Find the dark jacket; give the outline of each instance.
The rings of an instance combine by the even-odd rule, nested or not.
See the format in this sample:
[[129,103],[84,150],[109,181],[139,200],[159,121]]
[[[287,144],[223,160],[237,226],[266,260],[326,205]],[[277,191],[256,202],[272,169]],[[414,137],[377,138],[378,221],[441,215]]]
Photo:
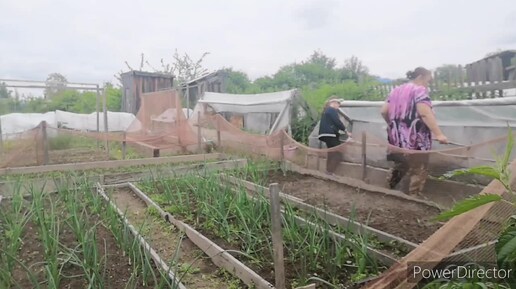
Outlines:
[[327,107],[324,111],[320,120],[319,133],[318,138],[325,137],[339,137],[339,130],[346,131],[345,126],[339,118],[339,114],[338,110],[332,107]]

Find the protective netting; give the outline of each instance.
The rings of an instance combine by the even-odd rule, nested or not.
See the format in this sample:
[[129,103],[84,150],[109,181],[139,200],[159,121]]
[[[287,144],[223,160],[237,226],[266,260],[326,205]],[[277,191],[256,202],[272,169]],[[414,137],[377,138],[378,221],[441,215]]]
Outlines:
[[[0,167],[8,167],[31,166],[45,164],[73,163],[114,159],[116,153],[120,154],[123,145],[141,152],[141,156],[149,156],[156,151],[168,151],[172,153],[184,153],[196,151],[199,143],[197,134],[193,127],[188,123],[181,106],[180,98],[175,90],[166,90],[142,95],[142,103],[136,118],[128,120],[130,124],[121,125],[117,119],[110,121],[108,116],[108,127],[104,127],[104,116],[100,115],[100,131],[90,130],[81,130],[65,128],[62,124],[55,126],[46,121],[41,123],[36,127],[22,133],[12,134],[2,134],[2,152],[0,162]],[[109,129],[110,125],[118,128],[125,127],[128,129],[117,131]],[[80,123],[76,123],[74,127],[80,127]]]
[[[322,171],[328,170],[328,166],[334,166],[336,174],[360,179],[387,188],[391,185],[386,178],[378,179],[378,175],[366,175],[369,168],[392,168],[394,163],[406,163],[409,168],[406,176],[401,178],[396,189],[405,190],[411,188],[411,180],[406,177],[412,173],[411,169],[422,167],[431,175],[440,176],[453,170],[483,165],[495,166],[495,156],[505,153],[507,142],[507,135],[500,135],[491,139],[483,139],[480,135],[476,144],[465,146],[454,146],[429,152],[407,151],[389,145],[386,140],[369,133],[353,135],[351,139],[334,148],[311,148],[294,140],[284,129],[269,135],[252,134],[237,127],[219,113],[209,110],[197,111],[194,118],[187,119],[182,110],[179,97],[173,89],[143,95],[141,108],[132,124],[125,131],[104,133],[93,131],[81,131],[42,125],[30,130],[3,139],[1,167],[34,165],[43,163],[80,162],[68,156],[71,151],[58,149],[64,145],[58,140],[70,138],[81,148],[97,150],[97,142],[101,148],[106,143],[125,143],[151,149],[172,149],[183,153],[197,150],[207,142],[217,146],[219,151],[250,155],[261,155],[273,160],[286,160],[305,168]],[[406,282],[408,262],[425,262],[433,266],[444,261],[454,261],[491,262],[495,260],[494,244],[504,226],[505,219],[516,213],[511,203],[500,202],[481,207],[446,223],[428,239],[382,276],[372,288],[393,288],[402,283],[402,288],[412,288],[415,284]],[[509,201],[511,197],[499,183],[469,176],[461,180],[470,183],[489,184],[483,192],[501,195]],[[89,152],[87,160],[96,159],[95,154]],[[98,159],[108,159],[101,150]],[[514,163],[511,169],[516,170]]]
[[[426,169],[431,175],[440,176],[453,170],[469,168],[475,166],[496,166],[496,156],[503,155],[507,147],[507,135],[500,135],[499,137],[469,146],[453,146],[449,148],[426,152],[409,151],[390,146],[387,141],[366,133],[331,149],[319,149],[311,148],[296,141],[284,131],[268,136],[251,134],[233,126],[230,122],[220,115],[203,115],[198,122],[202,125],[203,136],[217,142],[222,150],[247,154],[256,154],[277,160],[286,160],[306,168],[325,171],[328,157],[338,159],[342,162],[337,165],[336,174],[358,178],[362,177],[362,170],[351,171],[349,166],[343,166],[343,162],[353,164],[357,167],[392,167],[392,160],[402,159],[412,167],[424,164]],[[409,264],[419,264],[430,268],[448,263],[459,264],[473,263],[478,264],[496,264],[496,256],[494,246],[509,217],[516,214],[515,207],[509,202],[500,202],[484,206],[447,222],[429,238],[406,257],[382,276],[373,288],[395,288],[400,284],[400,288],[412,288],[418,283],[413,280],[407,281]],[[484,189],[484,193],[501,194],[507,201],[514,201],[509,193],[496,181],[468,176],[461,180],[470,183],[482,182],[489,185]],[[388,180],[368,180],[380,186],[388,187]],[[456,192],[450,191],[443,193],[452,195]]]

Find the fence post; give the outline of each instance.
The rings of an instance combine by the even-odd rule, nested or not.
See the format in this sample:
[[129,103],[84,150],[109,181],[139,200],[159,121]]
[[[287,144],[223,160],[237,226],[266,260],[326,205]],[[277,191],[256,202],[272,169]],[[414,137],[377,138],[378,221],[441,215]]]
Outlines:
[[282,229],[281,224],[281,219],[282,219],[280,207],[279,189],[279,185],[276,183],[274,183],[269,186],[270,195],[271,211],[272,232],[273,254],[274,267],[275,279],[275,287],[278,289],[285,289],[285,273],[283,251]]
[[200,121],[201,113],[202,112],[198,111],[197,132],[198,136],[198,152],[201,153],[202,153],[202,140],[201,129],[201,125]]
[[220,148],[222,148],[221,138],[220,121],[218,117],[217,118],[216,122],[217,136],[217,146]]
[[110,152],[109,148],[108,131],[108,124],[107,105],[107,97],[106,88],[104,85],[103,94],[103,104],[104,122],[104,126],[105,140],[106,152],[108,160],[109,160]]
[[122,150],[122,159],[125,160],[126,158],[126,132],[123,133]]
[[[98,83],[96,86],[96,122],[97,136],[99,136],[100,132],[100,118],[99,114],[100,108],[100,89]],[[97,149],[101,148],[100,147],[100,140],[101,139],[97,138]]]
[[43,163],[44,165],[48,165],[49,163],[49,148],[47,132],[47,123],[46,121],[42,121],[41,126],[42,133],[43,151]]
[[365,132],[362,132],[362,180],[365,181],[366,181],[367,175],[367,167],[366,148],[366,136]]
[[2,131],[1,116],[0,118],[0,154],[3,154],[4,151],[3,146],[3,136]]

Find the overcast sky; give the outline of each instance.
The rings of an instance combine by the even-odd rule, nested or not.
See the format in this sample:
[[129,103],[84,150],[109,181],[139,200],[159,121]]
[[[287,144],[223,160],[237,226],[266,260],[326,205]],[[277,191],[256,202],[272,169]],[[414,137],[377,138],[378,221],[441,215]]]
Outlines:
[[80,0],[0,0],[0,78],[14,78],[44,80],[49,73],[58,72],[75,82],[93,82],[112,81],[114,74],[122,69],[126,70],[125,60],[137,68],[141,52],[158,67],[160,58],[171,59],[175,48],[196,58],[204,52],[211,52],[204,64],[210,69],[229,67],[246,72],[253,78],[273,74],[280,66],[305,59],[316,49],[338,60],[339,64],[352,55],[358,56],[373,74],[392,78],[404,76],[406,71],[420,65],[434,68],[444,63],[465,64],[474,61],[497,49],[516,49],[516,2],[512,0],[463,0],[421,0],[415,1],[389,0],[360,0],[344,1],[332,0],[186,1]]

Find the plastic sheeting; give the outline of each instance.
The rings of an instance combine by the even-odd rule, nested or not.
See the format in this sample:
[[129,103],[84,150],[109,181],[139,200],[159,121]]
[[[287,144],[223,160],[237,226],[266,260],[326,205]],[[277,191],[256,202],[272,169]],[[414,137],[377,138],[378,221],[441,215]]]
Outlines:
[[[46,121],[48,126],[54,128],[61,127],[81,131],[97,131],[97,117],[96,113],[86,114],[79,114],[56,110],[55,112],[40,113],[13,113],[0,116],[2,132],[2,137],[7,139],[10,135],[19,134],[31,130],[38,126],[42,121]],[[136,118],[133,114],[120,112],[108,112],[108,132],[126,131],[129,127],[133,122],[137,122]],[[99,121],[100,131],[104,131],[104,117],[103,113],[99,113]]]
[[[451,142],[461,145],[469,145],[484,142],[507,134],[507,129],[508,125],[513,128],[516,127],[516,97],[506,97],[508,98],[489,99],[454,101],[433,101],[433,108],[438,122],[443,132]],[[346,101],[342,103],[340,110],[344,116],[350,120],[352,128],[351,130],[355,138],[359,138],[363,131],[383,139],[387,139],[386,129],[388,128],[380,113],[380,109],[384,102],[380,101]],[[312,147],[319,147],[319,141],[317,140],[318,130],[318,126],[311,132],[309,145]],[[434,149],[448,148],[452,145],[441,145],[434,142]]]
[[[230,94],[206,92],[194,109],[194,113],[191,119],[191,123],[197,123],[197,116],[199,111],[204,115],[210,111],[221,114],[231,113],[244,116],[244,129],[250,131],[262,134],[271,134],[282,129],[289,128],[291,116],[291,107],[293,100],[297,95],[295,90],[289,90],[271,93],[253,94]],[[208,107],[208,111],[204,111],[204,106]]]

